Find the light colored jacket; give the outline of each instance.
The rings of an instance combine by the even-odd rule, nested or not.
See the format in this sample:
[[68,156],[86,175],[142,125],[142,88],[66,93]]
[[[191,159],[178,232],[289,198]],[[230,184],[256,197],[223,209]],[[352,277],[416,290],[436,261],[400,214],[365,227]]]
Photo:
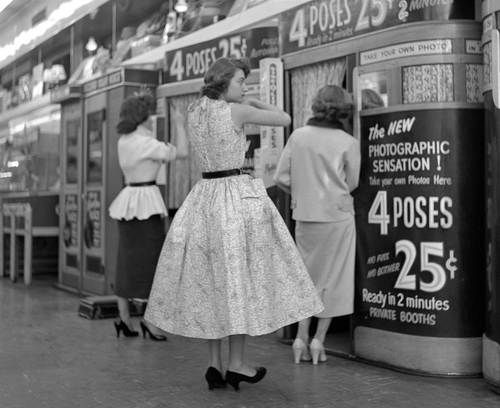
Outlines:
[[143,125],[139,125],[136,130],[129,134],[120,136],[118,143],[118,155],[119,163],[125,178],[126,183],[152,181],[156,179],[159,170],[163,162],[172,161],[176,156],[176,149],[174,145],[164,143],[158,140],[153,136],[152,132]]
[[[118,160],[126,183],[133,183],[148,182],[158,180],[159,171],[163,163],[176,159],[176,147],[170,144],[166,144],[156,139],[150,130],[140,124],[132,133],[120,136],[118,143]],[[109,206],[109,213],[111,218],[121,220],[130,220],[134,218],[144,220],[155,214],[166,215],[167,211],[159,188],[155,184],[145,186],[125,186]]]
[[281,155],[274,178],[277,186],[292,195],[291,206],[294,220],[316,222],[337,222],[350,218],[354,213],[353,199],[350,192],[358,186],[360,167],[360,149],[359,142],[343,130],[307,125],[294,131],[290,137]]

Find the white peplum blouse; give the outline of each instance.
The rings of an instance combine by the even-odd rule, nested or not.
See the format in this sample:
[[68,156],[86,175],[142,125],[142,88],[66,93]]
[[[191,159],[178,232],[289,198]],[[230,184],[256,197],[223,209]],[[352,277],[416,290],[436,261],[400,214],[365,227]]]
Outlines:
[[[119,164],[124,175],[126,184],[133,183],[151,182],[157,179],[160,168],[163,163],[175,159],[176,155],[176,147],[170,144],[166,144],[156,139],[150,130],[140,124],[136,130],[119,138],[118,145],[118,154]],[[155,214],[166,215],[167,211],[160,191],[157,185],[139,186],[127,186],[123,188],[109,207],[109,214],[111,218],[121,220],[130,220],[134,218],[144,220]]]

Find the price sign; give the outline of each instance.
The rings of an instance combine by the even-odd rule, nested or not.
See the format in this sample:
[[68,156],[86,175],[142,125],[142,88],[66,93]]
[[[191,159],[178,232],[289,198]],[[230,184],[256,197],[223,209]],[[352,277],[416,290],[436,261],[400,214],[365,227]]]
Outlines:
[[[465,135],[480,134],[481,111],[477,110],[449,110],[396,112],[361,117],[361,140],[362,166],[360,185],[355,195],[357,229],[358,227],[356,318],[357,324],[403,333],[439,337],[469,337],[481,335],[483,310],[482,281],[477,275],[482,273],[484,255],[482,219],[484,212],[482,185],[483,176],[482,147]],[[462,307],[466,299],[467,307]]]
[[258,68],[259,60],[266,57],[274,57],[278,56],[279,50],[278,29],[275,27],[260,27],[231,35],[222,37],[184,48],[167,52],[166,57],[168,72],[166,72],[166,82],[174,82],[203,77],[206,72],[213,62],[219,58],[223,57],[236,58],[248,58],[250,62],[251,68]]
[[396,0],[316,0],[284,13],[280,21],[280,38],[282,42],[282,53],[285,54],[370,32],[406,23],[429,20],[475,19],[474,2],[469,0],[442,1]]

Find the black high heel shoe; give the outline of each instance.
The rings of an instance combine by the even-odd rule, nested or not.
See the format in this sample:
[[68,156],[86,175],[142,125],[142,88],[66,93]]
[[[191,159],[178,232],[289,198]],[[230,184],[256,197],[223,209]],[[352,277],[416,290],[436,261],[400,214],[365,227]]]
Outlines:
[[215,368],[211,366],[207,370],[205,376],[206,382],[207,380],[209,390],[213,390],[215,388],[226,388],[227,385],[220,371]]
[[164,335],[156,335],[151,332],[145,323],[141,321],[140,323],[141,331],[142,329],[143,338],[146,338],[146,333],[148,333],[151,340],[158,341],[166,341],[167,339],[168,338]]
[[115,328],[117,336],[118,337],[120,336],[120,332],[123,331],[124,336],[127,337],[137,337],[139,333],[137,332],[139,331],[131,330],[121,319],[119,323],[115,322],[114,323]]
[[239,390],[239,383],[241,382],[256,383],[263,379],[267,371],[265,367],[258,367],[255,376],[247,376],[236,372],[230,371],[226,371],[226,376],[225,381],[229,384],[237,391]]

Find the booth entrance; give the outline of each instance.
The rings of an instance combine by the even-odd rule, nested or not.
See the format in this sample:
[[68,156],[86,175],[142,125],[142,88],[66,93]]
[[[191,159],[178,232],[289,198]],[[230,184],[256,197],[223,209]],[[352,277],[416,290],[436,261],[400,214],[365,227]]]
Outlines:
[[[304,65],[307,59],[303,59],[299,56],[284,59],[287,69],[285,73],[286,83],[285,93],[287,96],[288,110],[292,115],[292,130],[302,127],[312,115],[311,106],[315,95],[318,89],[327,84],[332,85],[337,85],[352,92],[352,76],[355,65],[355,55],[341,55],[330,55],[330,59]],[[333,317],[324,346],[332,354],[347,357],[353,357],[352,339],[352,320],[350,316]],[[285,340],[290,343],[295,336],[296,325],[285,330]],[[286,212],[286,220],[292,234],[294,233],[295,223],[291,216],[289,211]],[[313,335],[317,319],[313,319],[310,330]]]
[[480,39],[480,24],[475,22],[475,2],[457,1],[452,5],[425,6],[421,9],[399,13],[398,7],[379,9],[351,7],[343,19],[328,20],[323,1],[315,1],[284,13],[280,22],[281,46],[285,66],[289,109],[293,115],[293,128],[303,126],[309,114],[310,98],[323,85],[337,84],[354,93],[356,104],[354,134],[361,142],[362,164],[360,187],[354,192],[358,243],[355,282],[355,313],[346,330],[336,333],[334,320],[325,347],[334,354],[347,355],[379,364],[413,372],[435,375],[478,375],[481,371],[481,343],[484,270],[482,237],[484,232],[482,195],[483,149],[479,139],[471,139],[470,134],[482,135],[483,107],[481,94],[482,70]]
[[122,101],[127,97],[146,88],[153,92],[158,82],[158,72],[130,69],[120,69],[84,83],[81,87],[81,94],[76,94],[74,90],[69,90],[65,93],[70,96],[61,98],[64,113],[62,122],[63,142],[61,149],[64,176],[61,191],[60,227],[63,232],[60,243],[61,255],[59,278],[59,285],[82,294],[93,294],[100,295],[113,293],[113,286],[116,264],[118,232],[116,222],[110,219],[107,212],[110,203],[122,188],[123,180],[117,157],[117,142],[119,136],[115,129],[119,119],[119,112]]
[[59,273],[58,284],[76,291],[80,290],[81,239],[80,234],[81,224],[79,219],[81,212],[80,185],[81,147],[82,141],[82,91],[80,86],[66,86],[51,92],[51,99],[61,105],[61,139],[60,150],[61,184],[59,222],[60,227],[59,252]]

